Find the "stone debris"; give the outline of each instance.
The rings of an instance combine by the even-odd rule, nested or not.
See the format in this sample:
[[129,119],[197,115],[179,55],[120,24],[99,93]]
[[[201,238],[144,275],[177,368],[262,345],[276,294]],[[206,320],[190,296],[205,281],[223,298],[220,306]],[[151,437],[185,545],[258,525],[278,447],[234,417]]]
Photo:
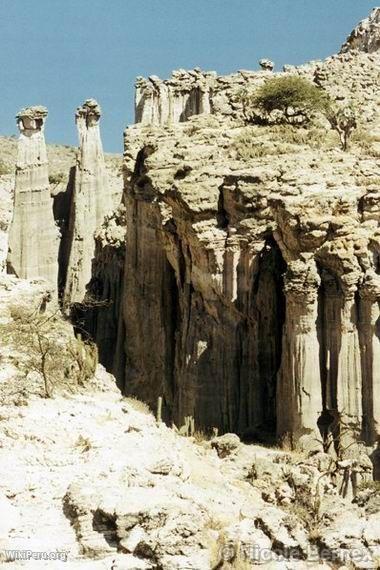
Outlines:
[[[55,398],[40,398],[34,388],[42,377],[20,371],[21,347],[11,347],[5,335],[0,340],[0,561],[11,568],[63,568],[63,561],[9,561],[9,551],[57,552],[67,557],[69,568],[168,570],[231,570],[246,566],[296,570],[332,567],[377,568],[380,557],[380,507],[378,481],[380,470],[380,347],[378,335],[380,291],[380,224],[379,7],[354,30],[339,54],[298,67],[286,66],[283,73],[301,75],[327,91],[340,104],[354,104],[362,126],[345,153],[322,118],[309,130],[246,125],[240,93],[260,86],[272,76],[273,62],[260,60],[261,71],[241,70],[226,77],[197,69],[175,71],[167,81],[154,76],[136,80],[136,123],[125,131],[123,200],[110,183],[99,134],[100,106],[88,98],[75,114],[80,144],[75,168],[66,187],[58,175],[53,209],[63,231],[59,256],[57,229],[54,222],[43,130],[47,112],[44,107],[28,107],[16,115],[20,129],[14,201],[7,265],[16,275],[0,275],[0,324],[11,323],[15,309],[26,306],[42,313],[53,306],[58,315],[54,322],[63,343],[74,335],[70,324],[59,317],[55,295],[58,267],[66,308],[86,300],[93,304],[83,321],[98,345],[101,362],[114,372],[124,397],[102,364],[85,386],[55,392]],[[2,205],[0,233],[7,232],[9,208]],[[0,175],[0,191],[9,195],[10,179]],[[155,410],[160,398],[163,423],[136,396]],[[277,441],[283,448],[263,446]]]

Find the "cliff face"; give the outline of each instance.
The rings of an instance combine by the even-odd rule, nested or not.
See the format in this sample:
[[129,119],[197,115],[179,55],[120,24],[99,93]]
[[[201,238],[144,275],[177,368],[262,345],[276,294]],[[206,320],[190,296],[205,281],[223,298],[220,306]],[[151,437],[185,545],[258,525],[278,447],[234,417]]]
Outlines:
[[67,266],[67,273],[65,278],[64,299],[65,304],[80,302],[84,299],[87,285],[91,279],[92,261],[95,249],[94,233],[103,221],[105,215],[112,210],[112,197],[107,175],[100,136],[99,123],[101,112],[100,108],[96,101],[89,99],[77,110],[76,117],[79,139],[79,151],[74,176],[74,183],[67,240],[67,252],[63,257],[68,259]]
[[95,252],[92,264],[92,277],[87,286],[86,298],[91,307],[86,309],[83,315],[83,323],[85,328],[91,335],[99,348],[99,359],[106,368],[114,374],[119,383],[123,387],[124,369],[124,324],[121,312],[122,302],[124,291],[125,235],[126,229],[126,215],[125,208],[122,203],[111,215],[105,217],[102,224],[95,233]]
[[58,230],[55,224],[53,214],[53,203],[50,193],[48,173],[48,164],[44,134],[44,125],[47,114],[47,110],[43,107],[31,107],[22,110],[18,113],[17,120],[20,133],[18,144],[13,215],[9,233],[9,245],[7,262],[8,272],[15,273],[18,277],[27,279],[41,277],[46,279],[56,286],[58,273],[58,247],[59,239]]
[[360,50],[369,53],[377,51],[380,47],[380,8],[378,7],[373,9],[369,17],[363,20],[353,31],[347,39],[346,43],[342,46],[342,52],[346,52],[354,50]]
[[[193,415],[198,426],[216,426],[225,431],[237,431],[261,438],[288,433],[310,442],[321,433],[326,441],[348,442],[358,437],[372,444],[380,434],[379,357],[380,244],[379,239],[379,151],[376,136],[380,122],[377,101],[379,53],[345,53],[301,68],[287,68],[287,73],[306,75],[335,95],[358,103],[362,124],[349,153],[341,151],[333,134],[322,123],[313,132],[300,130],[295,136],[290,128],[242,127],[242,111],[235,96],[242,85],[257,85],[270,76],[270,72],[240,72],[226,78],[213,78],[223,105],[195,106],[187,116],[177,113],[168,121],[166,100],[173,82],[139,81],[137,117],[143,123],[127,129],[125,136],[125,200],[127,211],[127,233],[123,304],[125,332],[125,390],[155,405],[156,397],[163,395],[166,418],[181,424],[185,416]],[[183,92],[189,94],[188,77],[200,77],[198,69],[184,78]],[[141,89],[156,85],[142,104]],[[196,84],[197,94],[205,92]]]

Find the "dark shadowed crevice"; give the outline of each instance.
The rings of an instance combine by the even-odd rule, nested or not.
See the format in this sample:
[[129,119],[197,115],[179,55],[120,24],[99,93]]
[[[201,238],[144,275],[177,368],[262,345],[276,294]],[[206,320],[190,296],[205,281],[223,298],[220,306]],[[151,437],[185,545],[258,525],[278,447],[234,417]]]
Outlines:
[[269,238],[266,243],[260,255],[258,270],[254,281],[250,317],[253,323],[252,337],[254,360],[255,364],[252,373],[248,375],[248,380],[252,383],[249,400],[250,434],[250,438],[266,441],[274,437],[276,430],[276,397],[277,375],[281,364],[283,327],[285,320],[285,297],[283,287],[283,276],[286,269],[286,265],[279,248],[273,238]]
[[58,289],[61,296],[65,286],[66,281],[71,239],[70,232],[70,221],[72,206],[72,199],[75,181],[75,175],[76,167],[70,168],[68,184],[65,191],[57,193],[53,198],[53,212],[55,221],[59,228],[61,235],[58,254]]
[[175,394],[177,389],[175,379],[175,364],[177,337],[180,326],[180,322],[181,316],[179,304],[179,294],[176,275],[175,271],[169,262],[170,261],[166,261],[166,266],[162,274],[161,300],[162,314],[162,322],[165,323],[164,331],[165,337],[165,345],[166,349],[164,357],[164,375],[165,377],[163,389],[163,421],[170,422],[173,418],[173,409]]
[[319,265],[318,269],[321,280],[318,296],[317,334],[319,345],[320,377],[323,409],[318,421],[318,426],[325,444],[332,438],[338,444],[339,433],[337,433],[338,425],[337,381],[338,377],[339,355],[341,347],[341,313],[343,305],[343,295],[337,278],[331,272]]

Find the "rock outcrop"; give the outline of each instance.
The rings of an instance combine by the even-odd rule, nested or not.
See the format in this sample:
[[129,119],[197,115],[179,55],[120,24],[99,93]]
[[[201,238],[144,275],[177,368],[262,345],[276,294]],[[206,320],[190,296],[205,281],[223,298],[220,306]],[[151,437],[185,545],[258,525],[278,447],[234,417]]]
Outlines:
[[[369,460],[335,460],[325,453],[301,454],[243,444],[235,433],[207,439],[200,433],[195,437],[184,437],[156,420],[144,404],[134,399],[124,398],[116,388],[113,379],[100,365],[86,384],[70,388],[64,383],[54,398],[38,397],[30,374],[17,379],[17,359],[22,357],[22,345],[10,354],[6,335],[1,335],[2,379],[0,383],[0,506],[2,515],[0,523],[0,563],[3,567],[58,569],[65,563],[72,569],[153,570],[159,568],[167,570],[204,570],[252,567],[268,563],[275,569],[287,565],[295,570],[303,570],[307,567],[327,569],[330,562],[351,563],[355,567],[375,568],[380,553],[379,528],[379,493],[370,481],[372,466]],[[43,283],[25,282],[7,275],[0,280],[0,324],[12,323],[16,301],[38,307],[45,298]],[[72,334],[67,320],[52,320],[51,334],[58,332],[61,340],[69,341]],[[10,399],[15,397],[19,399],[11,406]],[[43,559],[34,560],[39,552]]]
[[9,233],[9,248],[7,262],[8,272],[16,274],[20,278],[34,278],[41,277],[46,279],[57,287],[59,233],[53,217],[53,204],[50,192],[48,173],[48,164],[44,133],[44,125],[47,114],[46,108],[37,106],[23,109],[17,114],[17,121],[20,132],[17,157],[13,217]]
[[98,347],[100,360],[107,370],[113,373],[122,387],[124,376],[124,324],[121,311],[124,291],[125,238],[126,230],[126,209],[122,203],[111,215],[105,217],[103,223],[95,233],[95,252],[92,264],[92,277],[87,287],[86,299],[91,306],[86,308],[83,316],[86,330],[90,333]]
[[[331,57],[324,61],[286,70],[310,78],[338,99],[357,102],[362,129],[347,154],[339,149],[339,142],[322,122],[314,132],[295,130],[306,137],[302,139],[285,128],[245,127],[237,93],[244,86],[255,87],[272,75],[267,72],[240,72],[227,77],[185,72],[174,73],[175,93],[210,93],[224,104],[209,106],[212,117],[190,105],[191,113],[172,117],[165,102],[172,96],[173,80],[161,83],[155,78],[137,84],[150,93],[140,107],[148,118],[125,132],[125,201],[127,212],[127,232],[123,298],[125,334],[125,390],[155,405],[158,396],[164,396],[164,417],[181,425],[186,416],[193,416],[197,426],[218,428],[264,439],[275,433],[279,438],[287,434],[309,446],[346,447],[360,437],[372,446],[379,436],[378,371],[378,258],[380,254],[378,235],[379,156],[375,137],[380,124],[378,105],[379,53],[354,52]],[[200,89],[201,76],[214,84],[210,91]]]
[[360,23],[352,32],[345,43],[342,48],[342,53],[354,50],[358,50],[370,53],[377,51],[380,47],[380,8],[378,7],[373,9],[369,17],[360,22]]
[[79,138],[79,149],[75,171],[75,176],[67,241],[67,254],[62,257],[68,260],[64,291],[64,304],[67,305],[83,301],[86,291],[86,287],[91,278],[92,265],[95,249],[95,242],[94,233],[103,221],[105,215],[113,209],[112,197],[107,175],[99,129],[99,122],[101,115],[101,109],[95,100],[89,99],[76,111],[76,121]]

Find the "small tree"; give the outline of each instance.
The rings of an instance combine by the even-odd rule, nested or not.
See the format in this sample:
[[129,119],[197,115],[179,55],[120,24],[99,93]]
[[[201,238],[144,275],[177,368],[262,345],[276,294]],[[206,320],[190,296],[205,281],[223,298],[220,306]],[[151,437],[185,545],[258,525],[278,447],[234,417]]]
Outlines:
[[55,388],[66,386],[70,389],[76,385],[81,385],[93,376],[97,363],[97,351],[94,343],[84,342],[79,338],[62,336],[63,329],[59,325],[57,312],[48,315],[37,310],[29,313],[25,310],[18,308],[14,314],[11,323],[1,324],[1,337],[15,346],[22,356],[21,366],[26,373],[34,371],[42,377],[44,397],[51,397]]
[[326,116],[331,126],[334,130],[338,132],[342,148],[345,152],[348,148],[348,142],[351,135],[354,130],[357,126],[357,122],[355,113],[352,107],[348,106],[339,108],[335,106],[330,106],[326,113]]
[[309,122],[316,113],[326,111],[330,102],[328,95],[323,90],[304,78],[294,75],[284,75],[267,81],[255,91],[251,92],[246,90],[239,95],[243,108],[243,112],[246,122],[271,123],[289,123],[295,125],[303,125]]

